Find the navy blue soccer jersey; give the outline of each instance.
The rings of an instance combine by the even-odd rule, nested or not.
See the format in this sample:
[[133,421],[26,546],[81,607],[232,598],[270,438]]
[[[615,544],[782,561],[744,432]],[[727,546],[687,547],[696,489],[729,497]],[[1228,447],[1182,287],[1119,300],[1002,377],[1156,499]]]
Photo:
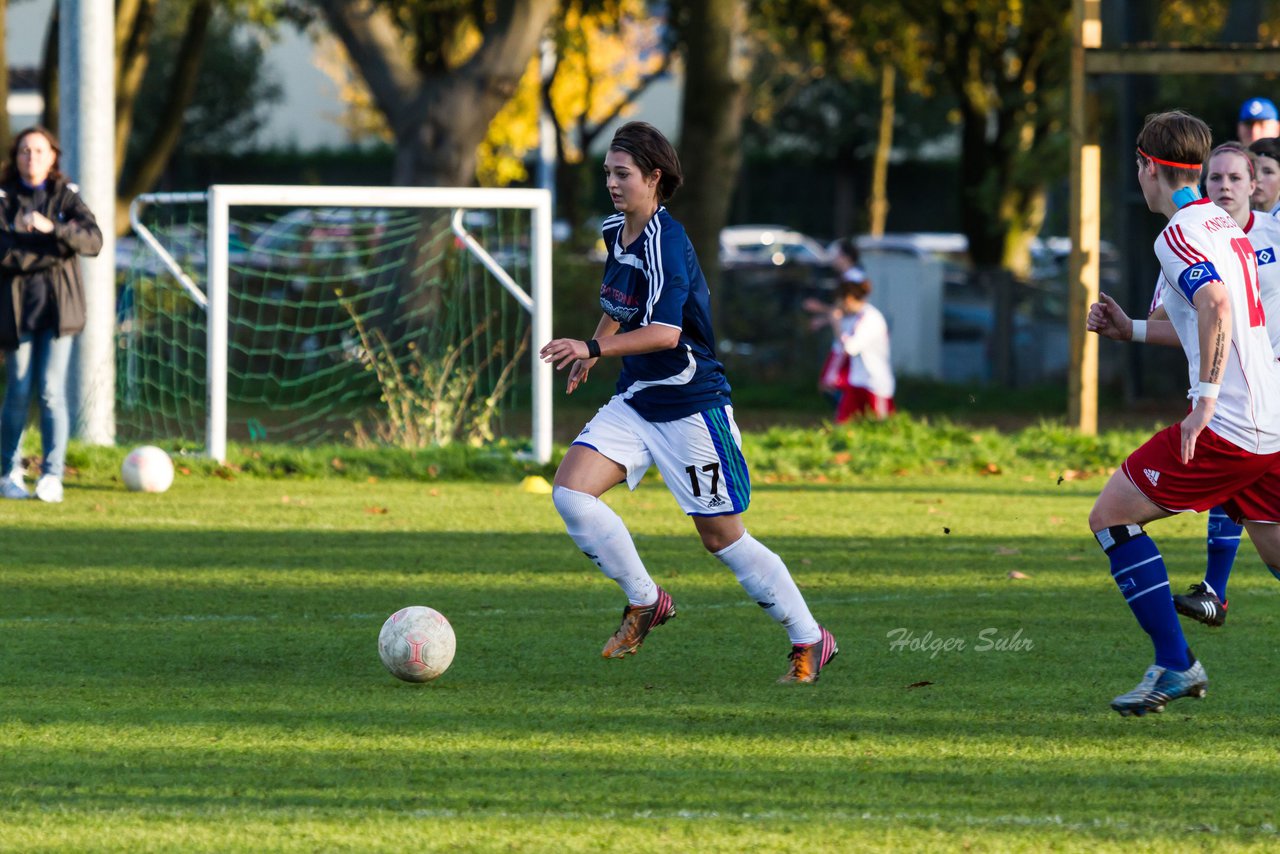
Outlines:
[[607,253],[600,295],[602,310],[621,325],[619,332],[629,332],[654,323],[678,328],[681,332],[677,346],[667,350],[623,357],[617,391],[646,421],[657,422],[669,421],[730,404],[730,388],[721,363],[716,359],[708,287],[686,232],[664,207],[660,207],[639,237],[628,246],[620,245],[625,216],[619,213],[605,219],[602,230]]

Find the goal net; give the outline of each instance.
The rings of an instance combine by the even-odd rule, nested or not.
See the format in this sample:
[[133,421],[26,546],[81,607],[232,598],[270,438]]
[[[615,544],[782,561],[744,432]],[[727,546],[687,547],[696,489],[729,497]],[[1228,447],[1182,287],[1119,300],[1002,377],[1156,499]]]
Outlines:
[[463,442],[476,445],[503,439],[524,443],[532,457],[545,463],[550,458],[550,367],[537,360],[536,348],[550,338],[550,198],[546,191],[470,188],[311,187],[219,184],[207,192],[141,195],[130,208],[136,239],[123,242],[117,337],[117,434],[127,440],[164,440],[202,447],[209,457],[225,459],[227,441],[330,442],[417,447]]

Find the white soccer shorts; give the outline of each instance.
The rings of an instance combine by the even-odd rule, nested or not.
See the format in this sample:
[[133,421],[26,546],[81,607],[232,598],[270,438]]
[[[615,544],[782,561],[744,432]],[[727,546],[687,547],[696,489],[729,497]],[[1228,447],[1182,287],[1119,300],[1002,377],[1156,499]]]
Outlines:
[[668,422],[648,422],[619,396],[613,396],[587,424],[573,443],[591,448],[624,467],[628,486],[634,490],[650,466],[655,464],[669,489],[687,515],[714,516],[741,513],[747,509],[750,499],[750,479],[746,463],[741,451],[741,434],[733,419],[731,406],[713,409]]

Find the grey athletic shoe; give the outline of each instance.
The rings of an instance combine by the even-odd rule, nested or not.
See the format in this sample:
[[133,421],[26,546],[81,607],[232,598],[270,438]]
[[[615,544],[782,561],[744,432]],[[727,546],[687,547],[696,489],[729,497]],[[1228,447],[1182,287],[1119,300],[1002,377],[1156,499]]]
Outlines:
[[1170,670],[1153,664],[1146,672],[1142,681],[1132,690],[1113,699],[1110,706],[1122,716],[1142,716],[1149,712],[1160,713],[1169,702],[1187,696],[1201,698],[1206,694],[1208,682],[1207,675],[1201,663],[1194,659],[1191,667],[1182,671]]
[[1191,586],[1187,594],[1173,595],[1176,612],[1211,627],[1219,627],[1224,624],[1227,613],[1227,603],[1220,600],[1217,595],[1209,590],[1204,582]]

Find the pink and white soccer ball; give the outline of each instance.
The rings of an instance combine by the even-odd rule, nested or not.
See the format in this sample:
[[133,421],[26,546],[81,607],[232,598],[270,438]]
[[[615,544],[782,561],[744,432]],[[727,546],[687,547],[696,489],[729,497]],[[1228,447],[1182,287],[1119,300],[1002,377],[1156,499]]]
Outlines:
[[122,479],[129,490],[134,492],[163,493],[171,486],[174,478],[174,466],[168,454],[158,447],[147,445],[132,450],[124,460],[121,470]]
[[378,638],[378,649],[381,660],[391,674],[402,680],[412,682],[428,682],[442,675],[451,664],[456,650],[456,636],[449,621],[435,609],[423,606],[408,606],[394,613],[384,623]]

